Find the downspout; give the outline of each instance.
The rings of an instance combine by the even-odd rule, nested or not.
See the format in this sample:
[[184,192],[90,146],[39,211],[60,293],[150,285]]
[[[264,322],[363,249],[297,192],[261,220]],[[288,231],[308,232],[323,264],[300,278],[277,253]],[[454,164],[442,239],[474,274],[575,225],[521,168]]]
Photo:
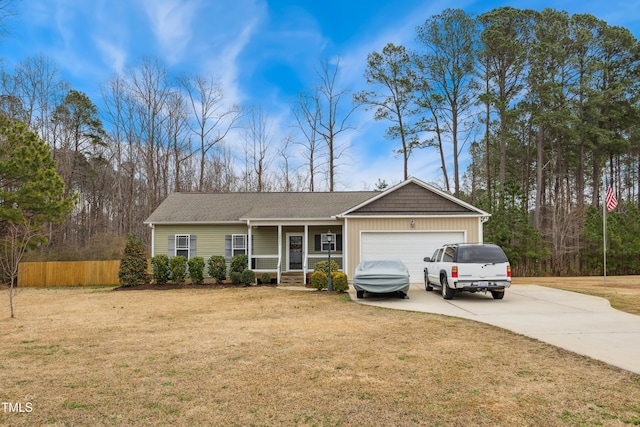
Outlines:
[[479,226],[478,235],[479,239],[478,239],[480,243],[484,243],[483,224],[487,222],[489,218],[490,217],[485,216],[481,216],[479,219]]
[[155,255],[155,228],[154,224],[150,223],[149,226],[151,229],[151,257],[152,259]]

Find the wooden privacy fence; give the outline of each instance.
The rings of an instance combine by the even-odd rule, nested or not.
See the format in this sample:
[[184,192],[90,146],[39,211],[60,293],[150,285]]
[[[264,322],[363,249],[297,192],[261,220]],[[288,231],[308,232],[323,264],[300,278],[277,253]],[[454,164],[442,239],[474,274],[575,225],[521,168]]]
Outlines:
[[68,286],[88,286],[115,285],[119,283],[118,274],[120,260],[113,260],[109,261],[83,261],[61,262],[27,262],[19,264],[18,273],[18,287],[45,287]]

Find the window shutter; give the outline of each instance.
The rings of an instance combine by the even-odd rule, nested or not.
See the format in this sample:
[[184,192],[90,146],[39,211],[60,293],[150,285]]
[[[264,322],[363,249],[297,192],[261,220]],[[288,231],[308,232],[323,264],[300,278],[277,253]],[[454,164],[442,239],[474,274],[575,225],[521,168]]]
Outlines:
[[172,235],[168,236],[168,256],[171,257],[175,255],[175,235]]
[[343,246],[342,245],[342,236],[341,234],[337,234],[336,237],[336,251],[342,251]]
[[190,235],[189,248],[189,258],[191,258],[195,257],[197,253],[196,248],[196,236],[194,235]]
[[321,243],[321,235],[315,235],[314,237],[315,241],[314,244],[315,242],[314,248],[316,252],[320,252],[322,248]]
[[225,238],[225,257],[227,262],[230,262],[232,258],[232,236],[230,235],[226,235]]

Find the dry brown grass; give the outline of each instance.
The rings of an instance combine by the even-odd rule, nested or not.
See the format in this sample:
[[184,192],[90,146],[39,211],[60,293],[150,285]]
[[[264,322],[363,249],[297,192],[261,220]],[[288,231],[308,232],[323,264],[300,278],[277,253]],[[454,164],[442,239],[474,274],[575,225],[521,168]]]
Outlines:
[[598,296],[608,299],[614,308],[633,314],[640,315],[640,276],[607,276],[605,286],[604,279],[601,275],[600,277],[564,277],[560,278],[554,277],[516,277],[512,279],[514,284],[535,284]]
[[388,310],[352,303],[347,296],[266,288],[111,292],[107,289],[21,289],[16,299],[16,319],[8,319],[8,308],[0,314],[0,402],[30,402],[34,409],[29,413],[8,413],[0,408],[0,425],[93,425],[384,426],[444,425],[448,426],[615,425],[640,423],[640,376],[604,364],[504,330],[465,320],[429,314]]

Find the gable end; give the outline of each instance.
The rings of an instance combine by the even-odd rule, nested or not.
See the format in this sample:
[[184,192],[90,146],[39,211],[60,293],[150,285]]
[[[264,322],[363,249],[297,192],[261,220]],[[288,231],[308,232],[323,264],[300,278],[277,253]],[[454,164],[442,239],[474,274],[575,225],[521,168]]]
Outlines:
[[378,215],[401,214],[410,214],[414,215],[425,214],[475,213],[477,213],[455,202],[433,192],[415,183],[409,183],[400,188],[351,212],[352,215]]

